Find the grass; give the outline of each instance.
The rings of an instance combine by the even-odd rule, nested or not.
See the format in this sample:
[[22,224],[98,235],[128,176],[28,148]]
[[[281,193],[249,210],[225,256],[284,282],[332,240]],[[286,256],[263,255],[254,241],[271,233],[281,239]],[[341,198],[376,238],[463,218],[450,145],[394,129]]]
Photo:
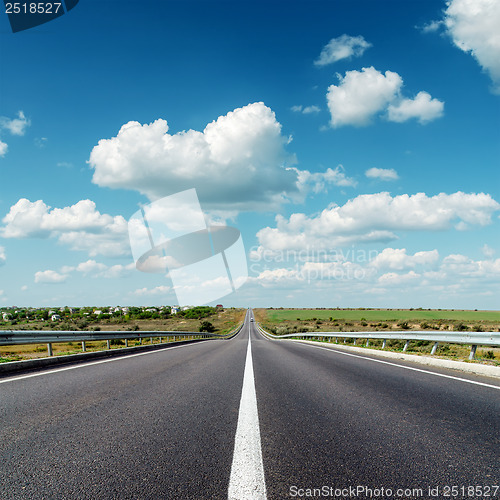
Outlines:
[[[500,331],[500,311],[429,310],[373,309],[255,309],[254,313],[257,321],[270,332],[279,335],[305,332],[310,333],[330,331],[339,332],[339,341],[343,343],[342,332],[397,331],[428,330],[457,331]],[[468,361],[470,346],[443,343],[439,345],[436,356]],[[475,358],[491,364],[500,365],[500,348],[479,347]],[[429,355],[434,342],[422,341],[411,341],[407,353]],[[386,349],[402,352],[405,341],[388,340]],[[370,348],[381,348],[382,341],[370,340]],[[357,346],[366,345],[366,339],[357,339]],[[346,339],[346,344],[353,344],[355,339]]]
[[[168,319],[159,319],[133,320],[128,323],[119,323],[110,319],[103,320],[98,324],[92,324],[88,330],[98,328],[102,331],[137,331],[138,336],[145,331],[160,331],[198,332],[201,321],[196,319],[178,318],[173,317]],[[0,363],[14,361],[44,357],[48,356],[47,344],[32,344],[28,345],[22,345],[0,346]],[[222,335],[230,332],[243,321],[246,311],[242,309],[226,309],[208,318],[215,328],[215,333]],[[81,342],[76,341],[67,343],[52,343],[54,356],[73,354],[82,352]],[[86,342],[86,351],[90,352],[108,349],[106,340],[96,342]],[[22,326],[26,329],[35,329],[32,322],[28,325],[18,325],[10,328],[18,329]],[[129,347],[141,345],[139,340],[128,340]],[[116,342],[111,341],[111,349],[125,347]],[[142,341],[143,345],[150,344],[150,337],[144,336]],[[153,344],[159,343],[159,338],[153,338]],[[164,337],[162,342],[169,342],[170,338]],[[54,328],[53,323],[47,326]]]
[[332,318],[339,320],[374,321],[378,321],[423,320],[444,320],[471,321],[492,321],[500,324],[500,311],[451,310],[397,309],[267,309],[267,317],[269,321],[273,321],[293,320],[300,319],[301,321],[314,319],[325,320]]

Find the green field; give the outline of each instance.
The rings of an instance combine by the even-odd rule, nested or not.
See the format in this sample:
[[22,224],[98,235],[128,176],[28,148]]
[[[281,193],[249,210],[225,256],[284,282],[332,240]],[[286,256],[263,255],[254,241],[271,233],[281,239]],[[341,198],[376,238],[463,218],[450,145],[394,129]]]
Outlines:
[[362,320],[371,321],[428,320],[452,320],[472,322],[477,321],[487,321],[500,322],[500,311],[447,310],[399,309],[266,309],[268,320],[274,322],[300,319],[301,321],[314,319],[325,320],[332,318],[335,320],[351,320],[358,321]]

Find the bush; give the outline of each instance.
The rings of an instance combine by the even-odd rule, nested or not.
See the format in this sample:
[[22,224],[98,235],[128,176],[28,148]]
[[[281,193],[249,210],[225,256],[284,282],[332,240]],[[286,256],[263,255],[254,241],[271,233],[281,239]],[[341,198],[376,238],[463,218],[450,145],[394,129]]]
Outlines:
[[119,339],[113,339],[110,341],[110,345],[116,345],[120,346],[125,345],[125,342],[123,340]]
[[398,323],[398,325],[399,327],[405,330],[407,330],[411,328],[408,323],[407,321],[402,321]]
[[455,325],[454,330],[457,331],[465,331],[469,330],[469,327],[463,323],[458,323],[460,324]]
[[207,332],[212,333],[215,331],[215,327],[214,326],[211,322],[207,321],[203,321],[200,326],[199,328],[199,332]]
[[488,351],[484,354],[484,358],[487,359],[495,359],[495,355],[494,351],[490,351],[492,350]]

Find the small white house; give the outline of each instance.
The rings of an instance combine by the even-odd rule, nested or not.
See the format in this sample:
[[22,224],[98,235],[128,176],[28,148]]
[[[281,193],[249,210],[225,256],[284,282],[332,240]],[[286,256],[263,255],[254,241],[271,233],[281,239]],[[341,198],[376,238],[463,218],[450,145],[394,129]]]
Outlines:
[[94,313],[94,315],[100,315],[102,314],[102,310],[95,310]]
[[179,312],[180,308],[178,307],[171,307],[171,314],[177,314]]
[[61,318],[59,314],[53,314],[51,317],[51,321],[59,321]]
[[8,313],[4,312],[2,315],[3,319],[3,321],[8,321],[13,317]]

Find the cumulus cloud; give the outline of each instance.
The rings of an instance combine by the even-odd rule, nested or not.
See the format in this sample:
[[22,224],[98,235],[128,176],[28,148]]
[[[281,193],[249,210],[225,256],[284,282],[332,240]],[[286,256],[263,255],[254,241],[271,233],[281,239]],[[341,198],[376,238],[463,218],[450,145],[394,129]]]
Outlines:
[[429,231],[448,230],[458,223],[483,226],[491,223],[491,216],[500,210],[500,205],[486,193],[468,194],[461,192],[450,194],[441,193],[435,196],[429,197],[423,192],[411,196],[406,194],[393,197],[387,192],[373,194],[361,195],[349,201],[343,206],[332,205],[317,215],[311,216],[301,213],[294,213],[287,219],[280,215],[276,216],[276,228],[267,227],[260,230],[257,235],[260,245],[266,249],[277,250],[314,248],[329,248],[363,242],[388,241],[397,239],[396,231]]
[[297,190],[295,172],[284,168],[295,163],[295,158],[284,150],[289,138],[282,135],[280,123],[276,119],[274,112],[260,101],[234,110],[207,125],[202,132],[191,130],[170,134],[167,122],[161,118],[149,124],[130,122],[122,126],[116,137],[100,140],[91,152],[89,163],[94,170],[93,182],[100,186],[138,190],[152,200],[195,187],[201,202],[206,206],[239,210],[256,209],[268,210],[279,205],[285,198],[285,193],[291,194]]
[[0,157],[4,157],[8,150],[8,145],[4,142],[0,140]]
[[390,104],[388,108],[388,120],[396,122],[404,122],[412,118],[416,118],[421,124],[424,124],[440,117],[443,115],[444,103],[434,98],[434,99],[426,92],[420,91],[414,99],[404,99],[396,104]]
[[41,200],[33,201],[23,198],[10,208],[8,213],[2,220],[4,226],[0,228],[0,235],[5,238],[23,238],[34,237],[41,238],[56,237],[60,243],[68,244],[72,249],[87,251],[92,257],[99,254],[111,256],[124,255],[129,253],[127,222],[122,216],[113,216],[101,213],[97,210],[94,202],[90,200],[82,200],[74,205],[62,208],[51,208]]
[[414,255],[408,255],[406,249],[385,248],[382,252],[378,254],[370,263],[370,266],[380,269],[402,270],[409,268],[414,268],[418,266],[427,266],[436,264],[439,259],[439,254],[437,250],[416,252]]
[[319,57],[314,63],[317,66],[323,66],[331,64],[343,59],[349,59],[353,57],[358,57],[362,56],[366,49],[370,48],[372,44],[366,41],[363,36],[351,36],[344,34],[339,37],[331,39],[328,43],[322,50]]
[[56,284],[65,282],[68,278],[68,274],[61,274],[53,270],[46,270],[44,271],[39,271],[35,273],[35,277],[34,279],[35,283],[43,283]]
[[385,181],[397,180],[399,177],[395,169],[384,169],[380,168],[372,167],[365,172],[366,177],[373,179],[377,179]]
[[500,94],[500,37],[499,33],[500,19],[500,2],[493,0],[448,0],[444,21],[448,33],[452,39],[454,44],[463,51],[471,54],[490,77],[493,83],[493,92]]
[[440,101],[433,98],[426,92],[419,92],[414,99],[404,98],[401,94],[403,80],[398,73],[387,71],[383,73],[370,66],[359,71],[347,71],[344,77],[338,74],[339,84],[329,86],[327,94],[327,102],[331,115],[330,123],[333,128],[347,125],[362,126],[368,125],[376,115],[385,114],[390,121],[404,122],[412,118],[418,119],[422,124],[442,116],[444,104]]
[[5,264],[6,260],[6,256],[5,249],[3,246],[0,246],[0,266],[4,264]]

